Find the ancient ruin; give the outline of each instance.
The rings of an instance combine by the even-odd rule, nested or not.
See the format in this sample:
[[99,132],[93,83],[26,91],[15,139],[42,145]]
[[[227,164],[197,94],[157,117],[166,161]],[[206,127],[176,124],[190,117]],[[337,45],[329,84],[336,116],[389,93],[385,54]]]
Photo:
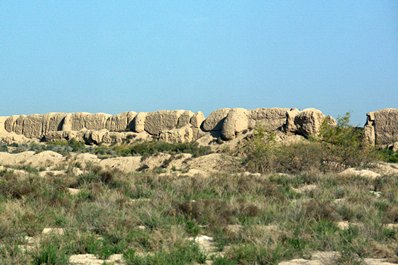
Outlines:
[[[229,141],[234,139],[238,136],[259,127],[269,131],[279,132],[286,135],[296,135],[308,138],[317,134],[325,118],[329,123],[334,124],[335,120],[316,109],[308,109],[300,110],[293,108],[260,108],[249,110],[241,108],[223,108],[211,112],[206,118],[202,112],[194,112],[187,110],[164,110],[152,112],[126,112],[115,115],[100,113],[56,113],[25,115],[18,115],[6,117],[0,117],[0,138],[5,142],[10,143],[14,142],[70,140],[74,139],[89,144],[107,144],[128,143],[138,140],[160,140],[168,142],[192,142],[209,135],[224,141]],[[364,128],[366,138],[371,144],[385,146],[398,142],[398,109],[385,109],[367,113],[367,122]]]

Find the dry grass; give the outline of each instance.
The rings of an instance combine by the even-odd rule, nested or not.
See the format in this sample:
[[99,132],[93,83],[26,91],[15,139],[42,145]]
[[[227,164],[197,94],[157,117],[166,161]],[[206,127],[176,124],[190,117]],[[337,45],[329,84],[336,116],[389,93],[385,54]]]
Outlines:
[[[158,176],[151,173],[126,174],[116,171],[104,171],[95,168],[79,177],[73,175],[43,178],[34,173],[27,176],[19,176],[9,172],[2,172],[0,179],[1,188],[0,199],[0,254],[3,260],[10,261],[14,258],[14,264],[42,262],[49,264],[66,264],[69,254],[91,253],[104,258],[114,253],[124,253],[131,264],[154,264],[171,259],[170,255],[181,255],[186,252],[191,256],[182,258],[189,263],[203,259],[203,255],[189,242],[188,237],[202,234],[213,236],[220,251],[225,248],[225,258],[215,258],[215,264],[249,264],[255,262],[259,264],[276,264],[282,260],[298,257],[307,257],[313,250],[332,250],[342,252],[342,264],[365,257],[396,258],[397,231],[383,224],[398,222],[398,184],[396,178],[385,176],[380,179],[353,178],[341,177],[333,174],[263,175],[215,175],[208,178]],[[60,227],[65,229],[65,235],[45,238],[39,248],[25,252],[21,251],[25,236],[39,237],[44,227]],[[336,223],[344,220],[351,224],[347,230],[340,229]],[[152,258],[139,258],[135,253],[156,253]],[[76,195],[68,194],[68,187],[78,188],[81,192]],[[297,192],[301,188],[312,184],[314,189]],[[370,191],[381,193],[379,197]]]

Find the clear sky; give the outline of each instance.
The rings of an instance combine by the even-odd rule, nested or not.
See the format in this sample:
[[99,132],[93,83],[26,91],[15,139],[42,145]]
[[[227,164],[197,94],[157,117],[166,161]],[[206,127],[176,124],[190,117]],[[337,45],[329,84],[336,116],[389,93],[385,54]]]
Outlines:
[[398,107],[398,0],[284,1],[277,0],[205,1],[130,1],[11,1],[1,0],[0,8],[0,115],[80,111],[116,113],[126,111],[152,111],[162,109],[190,109],[207,113],[220,107],[295,107],[300,108],[317,107],[327,114],[336,115],[351,111],[354,124],[363,125],[366,112],[387,107]]

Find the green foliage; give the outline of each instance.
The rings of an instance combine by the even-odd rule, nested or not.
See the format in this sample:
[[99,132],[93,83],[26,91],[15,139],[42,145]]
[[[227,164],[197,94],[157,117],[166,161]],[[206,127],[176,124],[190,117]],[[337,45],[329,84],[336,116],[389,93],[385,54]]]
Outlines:
[[363,145],[363,131],[350,125],[350,113],[347,113],[343,116],[339,116],[337,119],[337,126],[332,125],[327,122],[323,122],[320,129],[319,137],[321,141],[331,144],[339,146],[354,147],[359,147]]
[[[252,244],[242,244],[227,252],[227,256],[221,264],[277,264],[277,261],[281,260],[283,256],[285,256],[280,247],[278,247],[271,249],[264,246]],[[227,258],[229,261],[228,263],[226,262]]]
[[344,166],[361,166],[375,160],[376,156],[374,150],[365,142],[364,137],[363,130],[352,126],[349,123],[351,114],[347,113],[345,115],[337,118],[337,126],[333,126],[325,122],[322,124],[319,135],[319,139],[322,143],[322,147],[327,151],[327,155],[326,159],[332,158],[338,163]]
[[271,132],[267,132],[264,128],[260,127],[253,132],[253,137],[243,149],[244,154],[246,154],[245,158],[244,163],[250,170],[258,172],[266,172],[275,166],[275,161],[277,158],[278,147],[275,141],[275,135]]
[[187,220],[185,223],[186,231],[192,236],[197,236],[201,230],[199,224],[194,220]]
[[54,265],[68,265],[68,251],[62,243],[62,239],[57,237],[51,237],[41,242],[40,247],[36,252],[32,254],[33,258],[32,264],[39,265],[45,264]]
[[378,154],[380,159],[383,161],[393,163],[398,163],[398,152],[395,152],[392,150],[386,148],[384,149],[378,150]]
[[143,142],[135,144],[128,146],[118,146],[114,149],[118,154],[123,155],[137,155],[148,156],[159,153],[168,153],[172,154],[185,153],[191,153],[194,157],[199,156],[205,155],[211,152],[209,147],[198,146],[198,144],[190,143],[169,143],[158,141],[150,141],[148,142]]
[[[342,159],[336,148],[356,146],[353,150],[366,151],[366,146],[361,143],[355,131],[344,121],[339,123],[343,129],[336,130],[328,127],[319,137],[305,143],[282,146],[275,140],[275,135],[259,129],[244,149],[246,157],[245,166],[261,172],[287,172],[300,174],[230,174],[218,173],[205,178],[183,176],[157,175],[153,172],[125,173],[115,170],[110,171],[92,166],[86,169],[82,175],[76,176],[71,169],[66,176],[39,177],[35,168],[23,168],[29,174],[20,174],[8,169],[0,172],[0,264],[67,264],[69,255],[90,253],[103,260],[115,253],[123,253],[127,264],[189,264],[204,263],[207,258],[188,237],[206,235],[214,238],[215,247],[226,255],[211,257],[213,264],[224,265],[251,264],[277,264],[282,261],[297,258],[308,258],[313,251],[338,251],[343,255],[336,264],[359,264],[364,257],[396,259],[397,229],[384,225],[398,222],[398,179],[394,176],[372,179],[361,177],[345,177],[332,173],[323,174],[319,171],[333,171],[331,165],[345,162],[344,166],[357,163]],[[160,151],[177,153],[187,149],[180,147],[167,147],[150,143],[148,147],[141,146],[133,152],[149,153]],[[104,155],[132,154],[132,144],[118,147],[99,147]],[[65,235],[53,237],[41,236],[44,227],[63,227]],[[25,252],[19,246],[26,245],[26,236],[40,239],[41,245]],[[336,224],[341,221],[349,221],[349,229],[342,229]],[[72,195],[68,192],[69,187],[80,188],[80,193]],[[83,151],[92,152],[97,148],[85,147]],[[302,189],[308,185],[316,187],[310,190]],[[378,198],[368,191],[378,192]]]
[[[189,153],[196,157],[209,154],[211,151],[210,147],[206,146],[200,146],[196,143],[170,143],[159,141],[146,141],[129,144],[121,144],[110,146],[103,145],[97,146],[87,146],[82,142],[73,139],[68,141],[64,140],[54,141],[43,144],[32,143],[30,144],[16,144],[11,148],[13,153],[18,153],[26,151],[31,151],[40,152],[50,150],[62,154],[64,156],[71,152],[92,153],[97,155],[103,158],[108,157],[141,155],[142,156],[148,156],[160,153],[178,154],[183,153]],[[0,151],[2,150],[6,151],[10,148],[4,144],[0,146]]]
[[213,258],[213,265],[236,265],[238,264],[237,261],[228,259],[229,258],[223,257],[218,256]]
[[147,156],[153,155],[159,153],[167,153],[171,154],[188,153],[192,154],[195,157],[205,155],[210,153],[210,148],[201,146],[195,143],[168,143],[160,141],[145,141],[127,145],[117,145],[108,147],[104,146],[98,146],[91,149],[90,148],[90,152],[99,155],[122,156],[132,156],[136,155]]
[[130,189],[131,187],[123,181],[119,179],[120,171],[116,170],[101,170],[101,168],[94,167],[90,170],[78,176],[73,186],[79,187],[83,187],[92,184],[102,184],[107,186],[111,188],[117,188],[124,189],[125,193],[131,193],[135,192]]
[[192,264],[195,262],[202,264],[206,262],[206,256],[199,248],[196,244],[192,243],[185,243],[177,246],[170,252],[164,252],[166,251],[159,252],[153,255],[141,256],[137,256],[133,250],[128,250],[124,253],[124,257],[126,261],[127,265],[162,265],[166,264],[181,265]]
[[284,172],[289,173],[312,172],[319,172],[338,171],[347,167],[364,166],[377,159],[374,150],[364,142],[362,130],[351,126],[349,123],[350,116],[348,112],[345,116],[339,117],[336,126],[332,125],[325,121],[321,126],[318,137],[312,137],[310,141],[298,143],[285,144],[275,141],[275,134],[271,132],[267,132],[261,128],[257,128],[252,137],[243,148],[243,153],[245,157],[243,163],[249,171],[260,172]]
[[0,152],[8,152],[8,145],[6,143],[0,142]]

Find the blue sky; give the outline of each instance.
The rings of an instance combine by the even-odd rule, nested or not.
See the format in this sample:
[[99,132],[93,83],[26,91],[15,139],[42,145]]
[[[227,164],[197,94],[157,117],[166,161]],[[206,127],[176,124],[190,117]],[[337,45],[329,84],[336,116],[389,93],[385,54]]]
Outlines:
[[360,125],[364,124],[366,112],[387,107],[398,107],[398,1],[369,0],[353,1],[265,1],[77,1],[3,1],[0,6],[0,115],[79,111],[117,113],[130,110],[139,111],[152,111],[162,109],[190,109],[207,113],[220,107],[295,107],[300,108],[315,107],[335,116],[348,111],[352,113],[352,123]]

